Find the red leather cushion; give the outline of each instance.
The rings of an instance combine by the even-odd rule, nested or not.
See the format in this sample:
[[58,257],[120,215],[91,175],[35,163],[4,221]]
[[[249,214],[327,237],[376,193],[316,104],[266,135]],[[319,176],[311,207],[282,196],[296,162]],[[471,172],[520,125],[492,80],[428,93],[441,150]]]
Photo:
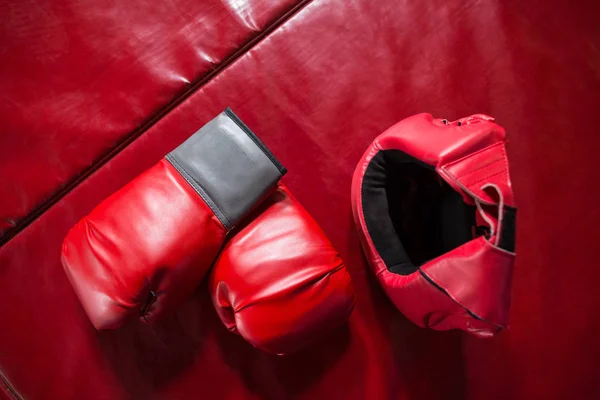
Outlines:
[[[597,398],[598,386],[597,306],[599,272],[594,242],[600,222],[596,203],[600,194],[595,169],[589,167],[600,145],[594,116],[598,109],[600,88],[596,70],[597,7],[590,2],[507,1],[499,2],[451,2],[439,0],[400,3],[390,0],[345,2],[315,0],[207,83],[49,209],[22,232],[0,248],[0,318],[0,371],[22,397],[73,399],[101,397],[114,399],[198,397],[230,399],[286,398],[315,399],[336,397],[345,399],[448,398],[474,399]],[[204,286],[173,318],[156,328],[132,326],[111,334],[95,333],[63,273],[59,259],[61,242],[68,229],[105,197],[159,160],[163,155],[228,105],[259,135],[289,169],[285,183],[325,231],[346,262],[357,292],[357,305],[348,326],[311,349],[289,358],[274,358],[255,350],[222,328]],[[454,332],[441,333],[420,329],[401,316],[368,275],[351,216],[349,188],[354,167],[368,144],[394,122],[423,110],[453,118],[479,111],[494,115],[510,133],[507,148],[513,171],[524,171],[512,177],[520,211],[510,330],[496,340],[483,342]],[[0,148],[4,148],[7,138],[21,133],[4,130],[0,138]],[[15,150],[12,155],[27,165],[27,153]],[[2,173],[2,187],[13,178]],[[10,13],[0,12],[3,21]]]
[[35,218],[86,176],[144,131],[177,103],[231,61],[235,54],[263,35],[303,0],[188,1],[184,0],[150,3],[143,1],[111,2],[60,0],[33,4],[20,1],[3,2],[0,6],[0,38],[1,44],[0,88],[3,98],[0,112],[4,133],[0,139],[0,177],[10,177],[10,184],[0,184],[0,244]]

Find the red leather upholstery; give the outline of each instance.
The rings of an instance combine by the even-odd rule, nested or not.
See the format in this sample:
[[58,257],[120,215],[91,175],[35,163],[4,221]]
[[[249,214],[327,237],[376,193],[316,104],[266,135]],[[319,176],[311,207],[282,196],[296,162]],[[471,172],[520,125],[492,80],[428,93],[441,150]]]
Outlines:
[[265,34],[302,0],[187,1],[179,0],[149,4],[145,1],[111,2],[61,0],[34,4],[12,0],[0,4],[0,37],[2,41],[0,76],[0,85],[4,98],[0,114],[6,134],[0,140],[0,176],[10,177],[11,185],[0,185],[0,244],[6,240],[57,200],[92,171],[147,129],[149,125],[169,111],[179,99],[186,96],[230,62],[231,57]]
[[[511,185],[505,147],[505,131],[488,116],[476,115],[450,122],[438,118],[434,119],[431,114],[418,114],[398,122],[375,139],[358,163],[352,180],[351,199],[354,218],[367,259],[377,279],[390,299],[401,312],[417,325],[438,330],[461,329],[480,337],[491,337],[507,326],[514,255],[514,221],[510,222],[511,231],[503,232],[503,215],[515,206]],[[412,185],[408,192],[425,191],[409,181],[402,182],[391,172],[407,165],[406,161],[393,163],[388,167],[376,163],[380,156],[386,157],[387,151],[413,158],[410,164],[423,163],[436,171],[436,181],[440,176],[461,198],[464,203],[477,206],[490,230],[489,238],[482,237],[474,238],[441,254],[431,254],[424,263],[414,264],[398,237],[375,238],[380,235],[401,236],[396,228],[389,232],[382,226],[385,220],[395,228],[391,215],[404,206],[396,197],[391,201],[385,185],[389,180],[390,186]],[[385,196],[385,207],[367,208],[375,195]],[[501,248],[501,235],[509,236],[510,248]],[[416,239],[433,241],[436,232]],[[381,181],[372,179],[373,172],[381,175]],[[403,226],[413,223],[404,215]],[[431,205],[425,212],[436,213],[436,209]],[[406,213],[419,213],[414,208]],[[468,213],[476,214],[475,207]],[[401,266],[405,271],[394,270]]]
[[214,305],[220,318],[229,330],[239,334],[254,346],[268,352],[281,355],[297,352],[344,323],[354,307],[354,290],[344,264],[337,252],[315,222],[282,183],[277,191],[259,207],[250,218],[250,222],[236,233],[224,248],[212,269],[209,285]]
[[[49,138],[35,154],[13,144],[33,130],[29,126],[1,126],[0,187],[19,185],[14,174],[37,160],[50,160],[66,146],[78,144],[74,151],[61,157],[69,163],[118,125],[137,137],[94,166],[95,172],[53,199],[51,206],[0,248],[0,367],[1,377],[23,398],[83,399],[186,398],[257,399],[262,398],[427,399],[553,399],[598,397],[597,365],[600,358],[597,335],[600,325],[597,315],[599,269],[594,243],[600,221],[596,203],[600,194],[594,167],[589,167],[600,145],[594,116],[600,103],[600,82],[597,74],[598,10],[595,2],[522,1],[478,2],[432,0],[401,3],[392,0],[348,2],[313,0],[260,40],[220,65],[218,73],[192,88],[163,114],[129,113],[112,123],[119,110],[152,100],[152,94],[122,94],[123,102],[113,108],[114,96],[97,96],[99,107],[60,106],[60,96],[47,99],[68,117],[40,135]],[[339,250],[355,285],[357,304],[347,326],[291,357],[268,356],[227,331],[215,313],[204,282],[192,300],[158,326],[127,326],[116,332],[97,332],[92,328],[60,266],[60,243],[70,228],[99,202],[156,162],[228,105],[254,129],[289,169],[286,184]],[[404,117],[423,111],[454,118],[477,111],[494,116],[508,131],[513,188],[519,201],[518,256],[514,272],[510,329],[489,342],[452,332],[435,332],[415,327],[393,307],[368,271],[351,216],[349,189],[354,168],[368,144],[382,131]],[[4,47],[16,41],[24,54],[44,42],[25,40],[41,18],[39,3],[13,1],[22,12],[6,13],[7,2],[2,3],[2,28],[7,19],[21,17],[23,30],[2,31],[1,49],[4,60],[16,50]],[[69,89],[67,77],[82,70],[77,63],[63,67],[65,79],[56,79],[57,70],[30,78],[31,96],[43,100],[59,91],[68,100],[89,94],[86,84]],[[129,64],[143,66],[146,73],[129,75],[120,64],[105,79],[103,86],[144,75],[137,88],[184,74],[184,68],[154,69],[154,60],[135,54]],[[19,71],[37,63],[25,57],[0,63],[2,116],[15,112],[5,72],[11,67],[10,80],[23,81]],[[108,35],[76,35],[117,53],[119,40],[135,40],[127,29]],[[71,26],[99,26],[89,5],[49,20],[58,23],[71,15]],[[56,113],[35,109],[28,121],[47,127]],[[122,1],[131,11],[129,20],[137,21],[140,5]],[[59,138],[70,122],[77,134],[64,141]],[[158,36],[167,50],[173,43],[166,34]],[[178,32],[184,23],[168,23],[169,32]],[[186,22],[197,20],[182,8],[178,9]],[[197,50],[172,58],[183,63]],[[121,12],[109,14],[125,27]],[[101,128],[88,129],[86,121],[97,121]],[[150,33],[154,24],[138,20]],[[94,120],[98,108],[107,110]],[[32,107],[17,106],[24,114]],[[121,93],[116,83],[111,93]],[[44,177],[27,173],[32,180]]]

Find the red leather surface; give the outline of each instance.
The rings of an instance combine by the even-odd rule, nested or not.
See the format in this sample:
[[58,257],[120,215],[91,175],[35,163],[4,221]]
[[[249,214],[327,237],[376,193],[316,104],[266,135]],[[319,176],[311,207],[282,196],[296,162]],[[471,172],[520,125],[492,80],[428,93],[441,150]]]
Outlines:
[[[207,204],[171,164],[165,158],[102,202],[70,230],[63,243],[61,257],[64,269],[92,323],[98,329],[115,329],[122,325],[129,316],[137,316],[144,322],[154,322],[163,314],[171,311],[189,297],[212,264],[224,242],[227,231]],[[154,298],[149,299],[151,291]]]
[[[478,198],[479,202],[490,205],[495,205],[502,201],[502,205],[515,207],[514,195],[511,186],[511,182],[509,174],[509,165],[504,142],[499,142],[486,147],[469,156],[456,160],[445,165],[441,166],[439,173],[452,185],[460,191],[463,190]],[[491,185],[495,185],[495,191],[486,190]]]
[[[485,332],[480,327],[472,332],[487,337],[493,334],[508,324],[512,275],[515,259],[514,254],[492,246],[485,238],[481,237],[453,250],[437,262],[426,263],[422,269],[425,274],[448,293],[450,297],[484,320],[491,323]],[[470,331],[470,323],[467,321],[465,328]],[[415,296],[414,302],[420,297]]]
[[209,283],[212,299],[220,318],[229,330],[239,334],[255,347],[276,354],[290,354],[301,350],[344,323],[354,308],[354,290],[344,264],[337,252],[312,218],[282,184],[257,210],[251,217],[251,221],[239,230],[226,245],[213,267]]
[[[504,144],[506,134],[504,129],[494,122],[492,117],[480,114],[467,117],[445,124],[441,118],[434,118],[429,114],[418,114],[405,119],[395,124],[375,139],[373,146],[380,149],[401,149],[416,158],[430,165],[435,166],[439,174],[458,192],[469,191],[481,201],[488,204],[496,204],[499,199],[490,197],[477,183],[484,182],[496,185],[501,191],[505,205],[515,206],[514,196],[512,192],[507,158],[505,153]],[[472,196],[463,195],[464,200],[473,205]],[[366,162],[371,157],[364,157]]]
[[4,232],[26,222],[21,219],[37,213],[47,200],[84,173],[123,141],[131,140],[143,130],[146,123],[164,112],[174,101],[216,70],[227,64],[235,53],[302,0],[223,0],[151,2],[140,1],[110,2],[64,0],[48,2],[9,0],[0,3],[0,88],[2,131],[0,135],[0,176],[10,179],[0,185],[0,240]]
[[[440,167],[467,157],[505,139],[505,130],[489,117],[485,119],[476,119],[470,123],[466,123],[459,126],[453,123],[444,123],[441,118],[434,118],[431,114],[421,113],[404,119],[393,125],[374,140],[373,146],[382,149],[400,149],[426,163],[433,166]],[[461,118],[460,121],[467,118]]]
[[[83,181],[22,232],[0,248],[0,317],[11,329],[0,329],[0,371],[23,398],[183,398],[198,397],[232,399],[272,398],[418,399],[597,398],[600,350],[596,333],[600,328],[597,312],[599,271],[594,243],[600,218],[595,202],[600,194],[594,168],[590,166],[600,145],[594,116],[600,103],[600,81],[597,70],[600,37],[596,3],[541,1],[472,2],[432,0],[418,2],[376,1],[335,2],[330,0],[311,3],[168,114],[95,173]],[[289,168],[286,183],[342,254],[355,285],[357,304],[347,326],[306,350],[287,358],[267,355],[227,332],[214,312],[205,284],[175,315],[157,326],[129,326],[114,332],[96,332],[90,325],[60,266],[60,244],[68,229],[101,200],[153,164],[229,104]],[[514,192],[520,207],[510,329],[493,340],[482,341],[453,332],[433,332],[415,327],[392,306],[367,272],[351,216],[349,187],[354,166],[373,138],[402,117],[425,111],[451,119],[478,111],[494,116],[507,130]],[[27,163],[27,153],[15,150],[9,155]],[[2,186],[13,179],[2,173]]]

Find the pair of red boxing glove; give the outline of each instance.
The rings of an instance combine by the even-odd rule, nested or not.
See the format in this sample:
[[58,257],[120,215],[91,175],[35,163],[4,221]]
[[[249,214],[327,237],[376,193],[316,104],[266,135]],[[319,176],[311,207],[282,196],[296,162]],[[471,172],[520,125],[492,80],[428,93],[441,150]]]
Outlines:
[[155,165],[105,200],[71,229],[63,243],[62,262],[67,275],[93,325],[98,329],[115,329],[132,315],[139,315],[144,322],[153,322],[163,314],[175,308],[188,298],[211,267],[209,286],[213,302],[219,316],[228,329],[239,334],[256,347],[272,353],[287,354],[298,350],[344,322],[354,308],[354,290],[349,276],[339,255],[317,224],[279,180],[286,170],[250,130],[228,108]]

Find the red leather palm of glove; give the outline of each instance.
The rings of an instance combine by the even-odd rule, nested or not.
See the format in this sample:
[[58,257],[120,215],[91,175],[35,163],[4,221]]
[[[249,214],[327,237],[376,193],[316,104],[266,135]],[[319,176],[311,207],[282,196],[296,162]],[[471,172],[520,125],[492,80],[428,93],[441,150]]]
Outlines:
[[339,255],[318,225],[284,186],[280,185],[279,189],[265,201],[249,219],[249,223],[244,227],[228,242],[214,266],[210,281],[210,288],[214,304],[221,319],[228,329],[239,334],[256,347],[275,354],[286,354],[294,352],[309,344],[323,334],[341,325],[346,321],[354,306],[354,290],[349,276]]

